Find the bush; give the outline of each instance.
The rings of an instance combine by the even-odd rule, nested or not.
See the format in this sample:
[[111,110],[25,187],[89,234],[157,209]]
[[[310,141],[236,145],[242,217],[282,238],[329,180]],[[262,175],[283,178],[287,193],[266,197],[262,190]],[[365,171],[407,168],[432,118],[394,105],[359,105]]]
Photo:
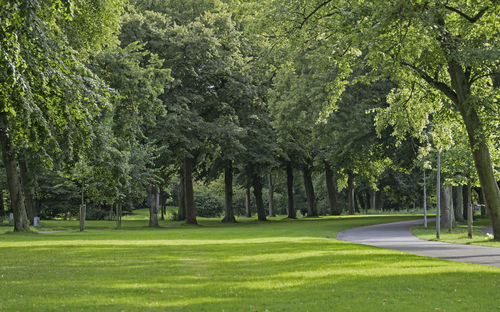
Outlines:
[[93,205],[87,204],[86,215],[86,220],[100,220],[109,219],[109,207],[107,207],[99,205]]
[[221,217],[223,210],[223,201],[222,197],[218,196],[206,186],[202,185],[198,185],[194,191],[194,202],[197,212],[197,216],[204,217]]

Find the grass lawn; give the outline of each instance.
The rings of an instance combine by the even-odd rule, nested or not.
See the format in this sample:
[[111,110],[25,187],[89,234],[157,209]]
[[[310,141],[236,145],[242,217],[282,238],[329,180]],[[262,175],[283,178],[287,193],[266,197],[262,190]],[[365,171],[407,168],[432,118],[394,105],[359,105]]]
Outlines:
[[[202,226],[188,226],[173,222],[163,223],[161,228],[147,229],[147,220],[136,215],[123,220],[123,230],[113,230],[114,223],[108,221],[88,222],[90,230],[81,233],[73,229],[78,227],[77,221],[45,221],[41,224],[48,228],[69,228],[69,231],[47,234],[0,234],[0,311],[294,311],[500,311],[500,269],[491,267],[445,261],[337,241],[336,232],[356,226],[404,220],[415,218],[410,216],[379,216],[327,217],[316,219],[282,220],[274,217],[270,222],[257,222],[253,219],[242,219],[241,223],[228,225],[209,219],[199,219]],[[8,231],[7,225],[0,228]]]
[[428,227],[424,229],[423,225],[414,227],[411,230],[412,233],[422,239],[434,241],[440,241],[461,244],[471,244],[496,247],[500,247],[500,242],[491,240],[491,238],[481,232],[482,229],[490,225],[490,220],[486,217],[475,219],[473,225],[473,239],[468,239],[468,229],[466,221],[457,224],[450,233],[447,228],[441,227],[440,236],[440,240],[436,239],[436,227],[435,222],[429,222]]

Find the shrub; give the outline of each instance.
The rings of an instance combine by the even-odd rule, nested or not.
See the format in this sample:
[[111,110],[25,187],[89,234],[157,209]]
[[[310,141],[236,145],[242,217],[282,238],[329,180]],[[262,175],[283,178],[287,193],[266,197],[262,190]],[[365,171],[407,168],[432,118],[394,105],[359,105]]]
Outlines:
[[220,217],[222,213],[223,209],[223,201],[222,197],[217,195],[206,186],[202,185],[198,185],[194,191],[194,203],[197,211],[197,215],[201,217]]

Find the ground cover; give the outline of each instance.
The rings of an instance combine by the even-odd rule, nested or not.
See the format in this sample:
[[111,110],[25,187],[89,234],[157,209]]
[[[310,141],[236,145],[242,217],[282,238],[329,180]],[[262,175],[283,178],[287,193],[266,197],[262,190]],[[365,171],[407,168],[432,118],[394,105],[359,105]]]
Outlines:
[[451,232],[446,228],[441,227],[440,234],[440,239],[436,239],[436,227],[435,222],[430,222],[425,229],[423,225],[412,227],[411,232],[414,235],[422,239],[426,240],[447,242],[459,244],[470,244],[496,247],[500,247],[500,242],[492,240],[492,233],[487,234],[483,233],[483,229],[490,225],[490,220],[486,217],[482,218],[477,218],[473,224],[473,235],[472,239],[468,239],[468,228],[466,222],[458,222]]
[[0,234],[0,294],[0,311],[271,311],[479,311],[500,310],[500,297],[497,286],[500,276],[500,269],[490,267],[452,262],[410,255],[400,252],[336,241],[335,236],[339,231],[361,225],[407,220],[415,216],[343,216],[312,219],[284,220],[278,217],[266,222],[258,222],[250,218],[236,224],[222,224],[216,219],[200,219],[201,226],[188,226],[169,221],[156,229],[147,229],[147,220],[123,220],[123,230],[113,230],[114,223],[109,221],[88,222],[90,230],[83,233],[76,231],[77,221],[44,221],[45,226],[54,227],[53,222],[64,222],[68,231],[48,234]]

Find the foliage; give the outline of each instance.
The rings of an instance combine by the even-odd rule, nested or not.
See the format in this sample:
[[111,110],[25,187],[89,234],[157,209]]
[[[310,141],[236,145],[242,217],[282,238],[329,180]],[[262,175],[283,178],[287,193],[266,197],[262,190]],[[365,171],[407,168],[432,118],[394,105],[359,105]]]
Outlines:
[[222,213],[223,209],[223,197],[213,192],[209,187],[202,185],[196,185],[195,190],[194,201],[198,217],[220,217]]

